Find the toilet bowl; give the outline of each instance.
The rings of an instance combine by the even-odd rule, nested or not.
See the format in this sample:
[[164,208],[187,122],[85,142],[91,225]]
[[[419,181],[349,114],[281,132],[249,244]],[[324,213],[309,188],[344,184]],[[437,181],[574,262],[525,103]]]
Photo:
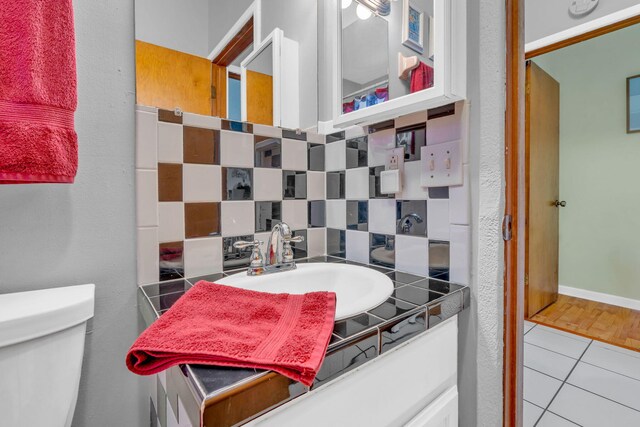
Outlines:
[[94,284],[82,285],[0,295],[0,425],[16,427],[37,426],[66,427],[71,425],[77,398],[84,348],[86,322],[94,315]]

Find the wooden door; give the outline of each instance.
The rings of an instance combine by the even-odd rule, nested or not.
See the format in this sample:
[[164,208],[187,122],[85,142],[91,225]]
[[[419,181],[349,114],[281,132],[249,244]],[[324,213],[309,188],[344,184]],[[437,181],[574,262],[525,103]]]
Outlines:
[[528,61],[526,71],[525,125],[526,209],[527,216],[525,238],[525,316],[529,318],[558,299],[559,217],[559,210],[555,203],[559,198],[559,112],[560,90],[559,83],[533,62]]
[[216,117],[227,118],[227,73],[226,66],[224,66],[213,63],[211,65],[211,79],[212,83],[211,94],[211,115]]

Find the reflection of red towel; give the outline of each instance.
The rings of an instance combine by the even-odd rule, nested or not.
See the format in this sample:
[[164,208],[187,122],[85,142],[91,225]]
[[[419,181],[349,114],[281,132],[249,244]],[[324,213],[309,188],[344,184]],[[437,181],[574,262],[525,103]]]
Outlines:
[[432,87],[434,83],[434,72],[433,68],[421,62],[411,73],[410,92],[412,93],[426,89]]
[[75,45],[72,0],[0,0],[0,183],[23,183],[46,182],[73,183],[77,168],[77,138],[74,128],[74,112],[77,104]]
[[140,335],[127,354],[126,363],[130,371],[142,375],[151,375],[178,364],[204,364],[272,370],[307,385],[311,385],[323,361],[334,325],[335,307],[335,292],[315,292],[302,295],[274,294],[241,289],[200,281],[183,296],[164,314]]

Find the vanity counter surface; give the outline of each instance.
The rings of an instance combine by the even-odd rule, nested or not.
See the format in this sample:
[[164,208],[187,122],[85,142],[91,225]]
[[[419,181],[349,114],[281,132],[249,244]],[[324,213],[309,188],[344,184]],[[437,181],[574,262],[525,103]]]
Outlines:
[[[307,392],[322,386],[343,374],[365,363],[454,316],[470,305],[470,293],[468,287],[435,278],[428,278],[392,270],[377,266],[360,264],[335,257],[325,256],[296,260],[297,263],[321,262],[338,263],[347,263],[375,269],[390,277],[394,285],[393,293],[386,301],[374,308],[350,318],[336,322],[325,360],[312,386],[308,387],[270,371],[199,365],[180,365],[180,371],[193,397],[194,403],[202,412],[200,416],[211,424],[220,425],[232,425],[249,421],[257,416]],[[190,288],[201,279],[214,282],[226,276],[243,270],[235,270],[213,275],[167,281],[139,286],[139,311],[148,326],[165,312]],[[270,396],[266,399],[255,399],[256,396]]]

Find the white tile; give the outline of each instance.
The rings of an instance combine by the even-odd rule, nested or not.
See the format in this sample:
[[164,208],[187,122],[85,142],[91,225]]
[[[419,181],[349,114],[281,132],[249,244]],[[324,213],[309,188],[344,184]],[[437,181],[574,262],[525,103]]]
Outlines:
[[325,149],[325,171],[340,171],[346,169],[346,142],[344,141],[331,142],[333,143],[326,144]]
[[282,170],[290,170],[307,171],[307,142],[298,140],[284,138],[282,141]]
[[640,381],[608,370],[585,363],[580,361],[567,380],[568,383],[615,401],[640,411]]
[[369,197],[369,167],[362,167],[360,168],[350,169],[346,170],[345,181],[345,198],[351,200],[367,200]]
[[361,126],[354,125],[345,129],[345,139],[350,139],[362,136],[366,135],[365,134],[364,128]]
[[530,330],[536,326],[536,324],[532,322],[525,320],[524,323],[524,334],[525,334],[530,331]]
[[409,114],[399,117],[395,119],[395,126],[396,128],[408,126],[425,123],[427,122],[427,110],[420,112]]
[[158,158],[157,135],[157,113],[152,113],[140,111],[136,111],[136,168],[157,169]]
[[534,427],[536,423],[542,414],[544,409],[530,403],[531,402],[523,401],[523,427]]
[[258,124],[253,124],[253,134],[263,136],[281,138],[282,136],[282,129],[277,127],[270,126]]
[[[308,130],[307,131],[307,141],[311,143],[320,144],[325,144],[325,136],[316,132]],[[255,124],[254,126],[254,134],[255,132]]]
[[183,163],[183,128],[181,124],[177,124],[162,122],[157,122],[158,142],[158,163]]
[[396,230],[396,201],[393,199],[370,199],[368,208],[369,218],[369,231],[374,233],[389,234],[395,234]]
[[188,239],[184,241],[184,267],[186,277],[191,277],[209,274],[222,272],[222,239],[219,237],[207,238]]
[[457,104],[456,108],[461,108],[461,140],[462,160],[463,164],[468,164],[469,162],[470,129],[469,114],[469,103],[465,101],[462,101]]
[[395,240],[395,269],[399,271],[415,274],[423,276],[428,276],[428,261],[429,257],[428,252],[428,241],[425,237],[420,237],[401,235],[396,235]]
[[351,261],[369,264],[369,233],[363,231],[347,230],[345,240],[346,258]]
[[449,187],[449,222],[452,224],[470,225],[470,196],[469,173],[469,165],[463,165],[463,185],[459,186],[453,186]]
[[427,125],[427,145],[432,145],[461,139],[462,133],[462,110],[461,105],[457,104],[456,107],[456,114],[439,118],[428,120]]
[[619,347],[597,341],[593,341],[591,345],[587,350],[581,360],[582,361],[635,379],[640,381],[640,352],[629,350]]
[[154,283],[159,281],[159,252],[158,227],[137,228],[137,281],[138,285],[150,283]]
[[636,426],[640,425],[640,412],[576,387],[569,384],[565,384],[551,404],[548,409],[552,412],[566,419],[585,427],[620,426]]
[[320,172],[308,171],[306,175],[307,179],[307,200],[324,200],[326,197],[326,189],[325,172]]
[[146,112],[154,114],[157,114],[158,109],[155,107],[148,106],[137,104],[136,103],[135,109],[136,107],[136,111]]
[[550,412],[546,411],[542,417],[537,425],[539,427],[574,427],[579,426],[572,422]]
[[528,368],[524,366],[523,371],[523,395],[524,399],[538,406],[546,408],[562,384],[562,382],[556,379]]
[[433,240],[450,240],[449,212],[449,201],[445,199],[430,199],[427,204],[427,233],[429,238]]
[[255,209],[254,202],[250,201],[225,201],[221,203],[221,231],[222,236],[238,236],[252,234],[255,232]]
[[546,374],[562,381],[566,379],[572,368],[576,365],[577,360],[546,349],[526,343],[524,345],[524,366]]
[[137,227],[158,226],[158,185],[157,170],[136,170],[136,211]]
[[253,134],[221,130],[220,135],[220,150],[221,166],[254,167],[254,149]]
[[390,128],[373,133],[368,136],[368,167],[382,166],[386,164],[387,150],[395,148],[395,128]]
[[314,228],[312,229],[307,229],[307,248],[309,257],[321,256],[326,254],[326,228]]
[[221,118],[217,117],[203,115],[184,112],[183,115],[183,125],[186,126],[211,129],[221,129]]
[[221,167],[214,165],[188,164],[183,164],[183,202],[216,202],[221,200]]
[[471,235],[470,226],[464,225],[450,225],[450,280],[454,282],[466,285],[470,285],[471,264]]
[[326,222],[327,228],[342,229],[346,229],[346,200],[326,200]]
[[421,161],[413,161],[404,163],[404,173],[402,177],[402,187],[401,198],[404,200],[423,200],[428,198],[428,188],[420,186],[421,166]]
[[299,230],[306,229],[308,220],[307,215],[307,207],[308,205],[306,200],[284,200],[282,203],[282,218],[283,222],[287,223],[292,230]]
[[184,240],[185,234],[184,206],[182,202],[159,202],[159,226],[158,235],[160,243],[174,242]]
[[559,331],[540,325],[538,325],[526,334],[524,337],[525,342],[577,359],[580,357],[589,344],[589,340],[585,340],[581,337],[574,335],[562,333]]
[[283,195],[282,184],[282,173],[281,169],[263,168],[253,168],[254,190],[254,199],[257,201],[277,201],[282,200]]

